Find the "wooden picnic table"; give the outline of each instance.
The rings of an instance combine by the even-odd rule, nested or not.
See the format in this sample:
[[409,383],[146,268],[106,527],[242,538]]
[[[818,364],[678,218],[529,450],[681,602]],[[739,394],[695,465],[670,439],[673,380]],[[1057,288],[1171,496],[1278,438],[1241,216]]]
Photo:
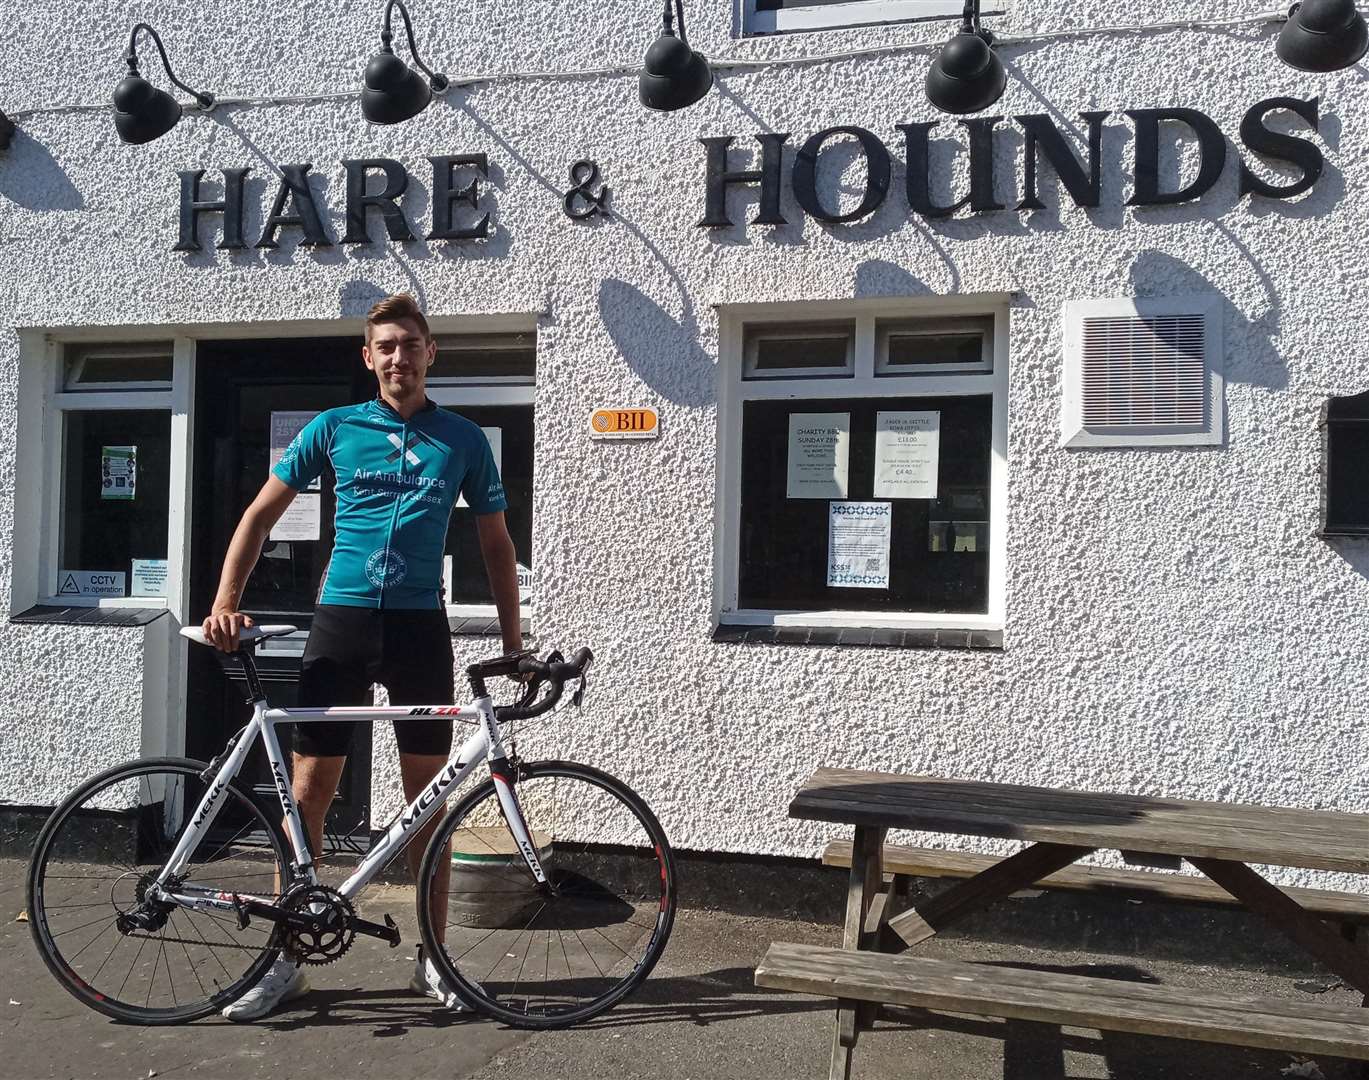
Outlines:
[[[855,825],[843,950],[897,953],[926,940],[946,927],[1061,870],[1099,848],[1184,859],[1249,910],[1262,915],[1348,985],[1369,996],[1369,958],[1329,925],[1250,867],[1249,863],[1369,874],[1369,815],[1092,792],[825,768],[815,772],[791,802],[790,817]],[[1293,1028],[1307,1032],[1305,1044],[1369,1058],[1369,1040],[1361,1009],[1308,1016],[1308,1006],[1290,1002],[1284,1017],[1270,1017],[1270,1000],[1262,999],[1257,1020],[1254,1005],[1229,1006],[1222,1022],[1207,1016],[1205,1031],[1189,1020],[1173,995],[1160,1002],[1131,992],[1114,1010],[1120,1019],[1083,1025],[1273,1046],[1298,1045]],[[1022,840],[1030,845],[930,898],[916,902],[903,889],[884,887],[883,843],[889,828]],[[871,1001],[952,1002],[958,998],[906,993],[894,973],[917,968],[926,983],[943,976],[964,986],[971,976],[945,973],[923,960],[885,967],[874,979],[885,991],[870,986],[871,975],[826,976],[828,986],[860,986],[864,1003],[839,997],[831,1076],[848,1076],[857,1033],[872,1019]],[[1028,992],[1004,985],[993,989],[1002,998],[1022,997],[1022,1003],[992,1011],[965,997],[966,1011],[1060,1020],[1086,1015],[1071,998],[1098,994],[1100,980],[1087,978],[1088,988],[1044,983]],[[814,956],[790,956],[790,973],[757,971],[757,983],[821,993],[824,978],[790,977],[816,963]],[[1196,998],[1186,1007],[1201,1012]]]

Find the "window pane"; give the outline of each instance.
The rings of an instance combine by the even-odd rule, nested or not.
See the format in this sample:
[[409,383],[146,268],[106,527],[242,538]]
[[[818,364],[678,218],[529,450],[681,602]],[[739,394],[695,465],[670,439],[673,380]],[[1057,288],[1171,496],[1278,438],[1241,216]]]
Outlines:
[[[499,466],[508,504],[506,519],[518,562],[531,569],[534,411],[532,406],[474,406],[444,405],[485,429],[498,429],[499,452],[496,459]],[[467,507],[458,506],[453,512],[447,536],[446,553],[453,558],[453,589],[447,603],[468,604],[493,604],[478,540],[473,512]]]
[[[992,397],[918,397],[745,402],[743,414],[739,605],[744,608],[811,611],[840,610],[985,613],[988,605],[988,515],[991,448]],[[937,499],[893,499],[889,589],[827,587],[828,499],[787,499],[789,417],[791,413],[850,413],[848,499],[872,500],[874,487],[876,413],[899,410],[940,412]]]
[[847,323],[831,324],[797,324],[785,327],[747,328],[745,348],[749,370],[754,372],[814,369],[846,369],[849,363],[850,349],[855,327]]
[[[170,439],[170,412],[165,410],[101,410],[65,412],[60,571],[110,571],[124,574],[124,594],[129,595],[133,583],[132,560],[163,560],[167,557]],[[60,590],[60,582],[54,584],[54,594]]]
[[436,359],[428,375],[429,381],[454,380],[469,381],[515,378],[529,382],[535,378],[535,334],[524,334],[467,336],[459,339],[439,339]]
[[109,346],[72,347],[68,351],[65,384],[67,389],[78,389],[84,385],[137,382],[160,382],[169,384],[172,379],[172,352],[170,343],[151,345],[139,345],[135,347]]
[[890,367],[904,367],[918,365],[956,364],[965,365],[980,364],[983,359],[983,337],[978,334],[943,334],[931,335],[890,333],[888,341],[888,355],[887,362]]

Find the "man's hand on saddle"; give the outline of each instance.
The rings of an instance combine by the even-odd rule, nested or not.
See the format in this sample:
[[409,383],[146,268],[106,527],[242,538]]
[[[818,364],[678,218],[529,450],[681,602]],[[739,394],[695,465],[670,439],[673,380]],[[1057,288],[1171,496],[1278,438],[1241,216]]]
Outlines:
[[206,637],[215,648],[225,652],[236,652],[239,647],[239,637],[241,630],[255,625],[251,617],[239,611],[214,611],[203,621],[202,629]]

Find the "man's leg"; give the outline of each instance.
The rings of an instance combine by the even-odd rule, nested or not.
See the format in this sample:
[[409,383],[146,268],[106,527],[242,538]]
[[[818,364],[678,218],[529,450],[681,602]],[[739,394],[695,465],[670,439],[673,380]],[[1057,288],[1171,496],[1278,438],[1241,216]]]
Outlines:
[[321,862],[323,847],[323,834],[327,813],[335,794],[347,760],[346,756],[317,756],[297,751],[293,752],[293,795],[299,806],[302,823],[309,841],[316,869]]
[[[401,772],[406,801],[411,803],[448,762],[448,754],[400,753]],[[445,942],[445,936],[451,867],[449,843],[435,878],[428,900],[430,914],[435,933],[439,941]],[[418,832],[405,850],[406,860],[416,883],[422,859],[430,839],[445,812],[445,806]]]

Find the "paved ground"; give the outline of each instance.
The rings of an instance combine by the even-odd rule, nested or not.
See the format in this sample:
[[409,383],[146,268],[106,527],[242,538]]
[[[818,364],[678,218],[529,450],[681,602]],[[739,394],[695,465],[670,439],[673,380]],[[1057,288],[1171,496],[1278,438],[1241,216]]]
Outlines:
[[[264,1023],[240,1026],[214,1020],[175,1029],[122,1026],[85,1009],[56,985],[33,950],[26,924],[15,921],[23,906],[22,864],[0,859],[0,1078],[66,1078],[125,1080],[160,1078],[262,1078],[511,1080],[540,1076],[560,1080],[796,1080],[825,1078],[832,1017],[827,1001],[755,989],[751,969],[772,939],[836,943],[840,935],[835,925],[685,911],[658,971],[638,996],[585,1029],[531,1035],[448,1014],[407,991],[415,937],[409,890],[377,886],[362,899],[361,914],[374,919],[387,910],[399,921],[407,939],[397,950],[364,938],[340,962],[314,971],[316,991]],[[863,1038],[857,1053],[856,1079],[959,1080],[1278,1080],[1283,1075],[1355,1080],[1357,1065],[1329,1059],[1285,1073],[1296,1061],[1289,1055],[1183,1042],[898,1011]],[[973,959],[1019,959],[1102,975],[1154,979],[1222,991],[1283,994],[1356,1005],[1359,1000],[1303,973],[1297,975],[1201,968],[1172,961],[1052,951],[961,939],[933,942],[928,954]]]

